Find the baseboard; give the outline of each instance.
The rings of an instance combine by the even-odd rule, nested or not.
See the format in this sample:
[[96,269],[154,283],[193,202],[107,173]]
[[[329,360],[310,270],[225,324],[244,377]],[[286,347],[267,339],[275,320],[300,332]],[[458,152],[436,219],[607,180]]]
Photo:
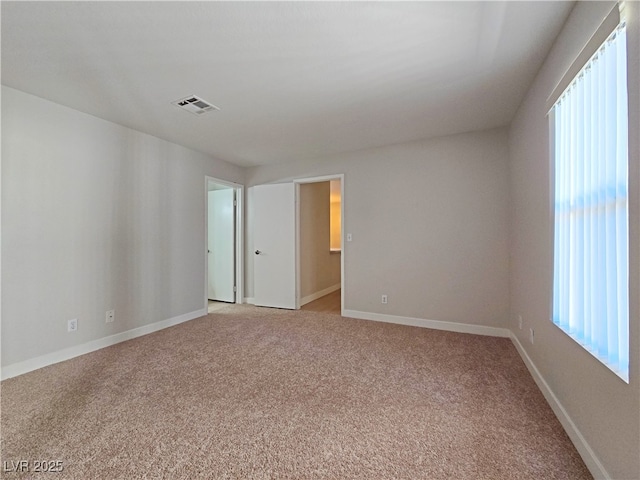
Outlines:
[[419,327],[463,333],[501,337],[510,337],[510,330],[503,328],[486,326],[443,321],[431,320],[409,317],[350,310],[344,310],[342,316],[347,317],[361,319]]
[[510,336],[512,341],[521,357],[539,388],[581,456],[587,467],[595,479],[600,479],[609,480],[612,479],[582,434],[550,387],[544,379],[542,375],[533,362],[520,342],[516,335],[511,332]]
[[339,283],[312,294],[301,298],[300,302],[300,306],[302,306],[313,301],[338,290],[341,288],[341,284]]
[[196,311],[146,325],[88,342],[83,344],[67,348],[61,350],[27,360],[2,367],[0,376],[2,380],[13,377],[57,363],[116,344],[170,327],[197,318],[207,315],[207,309],[202,309]]
[[255,303],[255,298],[253,297],[245,297],[244,299],[244,303],[254,305]]

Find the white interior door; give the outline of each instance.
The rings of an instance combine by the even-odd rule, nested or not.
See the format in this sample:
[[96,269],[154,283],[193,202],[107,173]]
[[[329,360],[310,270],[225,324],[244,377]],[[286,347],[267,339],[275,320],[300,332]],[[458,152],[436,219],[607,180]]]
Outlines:
[[262,185],[253,187],[254,223],[254,300],[256,305],[291,309],[296,309],[295,246],[295,194],[293,182],[284,184]]
[[208,191],[208,299],[227,302],[235,302],[235,274],[234,201],[234,189],[230,188]]

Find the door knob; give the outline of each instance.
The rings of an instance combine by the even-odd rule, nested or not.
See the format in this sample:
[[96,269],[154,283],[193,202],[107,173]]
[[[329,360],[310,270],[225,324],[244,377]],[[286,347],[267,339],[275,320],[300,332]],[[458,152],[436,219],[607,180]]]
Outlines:
[[260,255],[262,252],[260,250],[256,250],[255,253],[256,255]]

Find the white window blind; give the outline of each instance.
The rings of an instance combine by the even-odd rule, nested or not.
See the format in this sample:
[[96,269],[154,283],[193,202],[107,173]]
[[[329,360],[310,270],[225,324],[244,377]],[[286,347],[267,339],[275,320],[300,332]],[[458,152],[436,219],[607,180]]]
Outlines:
[[555,219],[554,243],[553,322],[557,325],[628,383],[629,376],[628,197],[628,139],[626,34],[624,24],[620,24],[586,64],[556,102],[551,112],[553,122],[555,179],[554,215]]

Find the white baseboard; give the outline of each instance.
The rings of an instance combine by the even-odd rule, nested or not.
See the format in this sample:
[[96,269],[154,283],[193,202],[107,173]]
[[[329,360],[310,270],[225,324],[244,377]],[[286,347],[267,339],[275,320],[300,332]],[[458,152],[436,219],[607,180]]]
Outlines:
[[324,296],[334,292],[341,288],[341,283],[339,283],[312,294],[301,298],[300,301],[300,306],[302,306]]
[[244,299],[244,303],[254,305],[255,303],[255,298],[253,297],[245,297]]
[[398,324],[463,333],[501,337],[510,337],[510,330],[503,328],[452,322],[422,319],[418,318],[391,315],[350,310],[344,310],[342,316],[346,317]]
[[187,321],[207,315],[207,309],[199,310],[129,330],[95,340],[79,345],[67,348],[27,360],[2,367],[0,376],[2,380],[13,377],[85,354],[128,340],[152,333]]
[[527,353],[515,334],[510,334],[511,339],[533,378],[538,386],[579,453],[593,477],[597,479],[611,480],[610,476],[586,440],[561,403],[543,377]]

